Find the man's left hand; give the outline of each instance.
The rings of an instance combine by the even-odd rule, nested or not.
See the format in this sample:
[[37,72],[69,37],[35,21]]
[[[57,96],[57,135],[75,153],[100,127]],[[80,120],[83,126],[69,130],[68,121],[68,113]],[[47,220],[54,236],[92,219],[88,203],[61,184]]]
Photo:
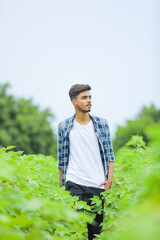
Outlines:
[[111,188],[112,184],[112,180],[107,180],[103,182],[99,185],[100,187],[104,185],[105,189],[105,191],[109,190]]

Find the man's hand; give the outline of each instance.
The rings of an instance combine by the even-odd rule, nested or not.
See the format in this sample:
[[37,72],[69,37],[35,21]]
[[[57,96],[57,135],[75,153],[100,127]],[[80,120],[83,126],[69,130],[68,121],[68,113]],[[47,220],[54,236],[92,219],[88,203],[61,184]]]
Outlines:
[[109,190],[111,187],[113,181],[111,180],[107,180],[103,182],[99,185],[100,187],[104,185],[105,189],[105,191]]

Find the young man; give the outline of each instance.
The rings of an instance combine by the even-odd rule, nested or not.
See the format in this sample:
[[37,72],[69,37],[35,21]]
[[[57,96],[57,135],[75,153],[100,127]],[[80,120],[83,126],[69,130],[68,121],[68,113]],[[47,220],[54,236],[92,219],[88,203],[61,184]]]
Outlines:
[[[70,98],[75,109],[75,115],[61,122],[58,127],[58,163],[60,182],[60,187],[65,186],[65,189],[69,191],[72,196],[79,196],[79,200],[87,201],[87,204],[91,204],[91,198],[95,195],[100,197],[100,193],[111,188],[113,177],[113,165],[115,160],[113,150],[108,123],[105,119],[93,116],[88,113],[91,111],[91,96],[90,92],[91,88],[89,85],[77,84],[72,86],[69,92]],[[96,224],[87,224],[88,230],[88,238],[89,240],[94,238],[94,234],[100,234],[101,228],[99,225],[103,222],[103,210],[101,214],[97,214],[95,220]],[[102,207],[103,209],[103,202]]]

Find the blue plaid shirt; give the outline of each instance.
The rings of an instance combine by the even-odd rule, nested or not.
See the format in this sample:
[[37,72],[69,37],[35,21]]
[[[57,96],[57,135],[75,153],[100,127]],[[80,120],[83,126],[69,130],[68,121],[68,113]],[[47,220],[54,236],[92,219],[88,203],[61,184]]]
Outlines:
[[[108,178],[108,163],[109,161],[113,162],[115,161],[112,144],[110,134],[109,126],[107,120],[94,116],[90,116],[94,125],[95,134],[96,134],[98,140],[100,152],[101,157],[103,166],[104,167],[105,179],[106,181]],[[68,164],[69,154],[69,134],[73,126],[74,118],[75,118],[75,114],[71,117],[59,123],[58,128],[58,163],[57,167],[61,169],[62,169],[62,185],[65,185],[66,179],[66,173]]]

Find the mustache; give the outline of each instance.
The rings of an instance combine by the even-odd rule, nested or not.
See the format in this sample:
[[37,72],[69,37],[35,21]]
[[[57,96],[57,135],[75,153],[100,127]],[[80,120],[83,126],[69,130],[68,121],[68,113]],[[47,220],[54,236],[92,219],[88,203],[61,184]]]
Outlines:
[[88,104],[85,106],[92,106],[92,104]]

